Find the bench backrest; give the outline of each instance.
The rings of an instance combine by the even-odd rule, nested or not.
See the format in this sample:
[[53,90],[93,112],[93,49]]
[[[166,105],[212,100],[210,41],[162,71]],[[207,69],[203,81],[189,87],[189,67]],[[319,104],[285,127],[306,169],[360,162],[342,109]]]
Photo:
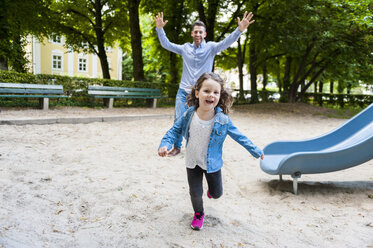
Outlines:
[[161,96],[161,90],[159,89],[143,88],[130,88],[120,87],[100,86],[88,86],[88,93],[89,95],[93,95],[100,96],[98,95],[107,96],[116,96],[120,95],[127,96]]
[[9,83],[0,83],[0,93],[15,94],[63,94],[63,86],[61,85],[56,85],[36,84],[29,84]]

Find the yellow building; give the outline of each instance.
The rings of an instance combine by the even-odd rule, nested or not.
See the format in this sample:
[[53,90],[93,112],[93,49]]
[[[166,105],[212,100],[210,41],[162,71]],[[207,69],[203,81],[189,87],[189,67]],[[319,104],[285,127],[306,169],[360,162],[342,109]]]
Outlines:
[[[54,35],[48,39],[46,37],[41,43],[36,37],[30,37],[26,49],[27,57],[30,62],[29,69],[34,74],[52,74],[72,76],[77,76],[95,78],[102,78],[102,73],[100,61],[97,55],[74,52],[70,51],[64,47],[64,37]],[[113,48],[108,46],[106,49],[110,71],[111,80],[112,79],[122,80],[122,50],[118,47]]]

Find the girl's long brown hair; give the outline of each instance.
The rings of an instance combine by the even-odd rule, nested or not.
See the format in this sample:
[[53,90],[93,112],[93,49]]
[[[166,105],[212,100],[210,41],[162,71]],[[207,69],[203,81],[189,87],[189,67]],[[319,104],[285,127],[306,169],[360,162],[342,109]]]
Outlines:
[[216,105],[221,108],[224,114],[228,114],[231,106],[232,106],[234,100],[232,96],[229,91],[227,91],[224,87],[224,81],[219,75],[212,72],[206,72],[200,76],[196,83],[193,87],[191,92],[187,97],[187,104],[189,107],[193,106],[197,109],[199,106],[199,100],[200,99],[196,98],[195,92],[200,90],[202,86],[204,81],[208,79],[211,79],[215,81],[220,84],[221,88],[220,97],[218,104]]

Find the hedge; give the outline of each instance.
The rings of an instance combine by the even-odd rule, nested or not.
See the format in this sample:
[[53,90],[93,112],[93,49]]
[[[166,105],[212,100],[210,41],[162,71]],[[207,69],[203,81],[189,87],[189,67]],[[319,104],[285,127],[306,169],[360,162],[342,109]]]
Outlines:
[[338,105],[343,108],[345,104],[348,104],[353,106],[357,106],[363,107],[369,105],[373,102],[373,95],[355,94],[340,94],[320,93],[305,93],[306,98],[308,101],[312,101],[320,105],[321,106],[325,103],[333,105]]
[[[104,79],[80,77],[73,77],[57,75],[41,74],[34,75],[29,73],[19,73],[17,72],[0,70],[0,82],[36,84],[50,84],[63,85],[63,88],[66,95],[71,97],[65,101],[70,103],[67,105],[88,105],[92,104],[92,99],[88,96],[87,89],[89,85],[113,86],[117,87],[140,88],[154,88],[161,89],[161,91],[172,99],[174,96],[175,88],[179,87],[171,84],[168,84],[155,81],[155,82],[132,81],[120,80]],[[130,99],[124,99],[117,102],[124,102],[138,102],[140,103],[145,101]],[[58,102],[65,102],[62,100]],[[169,100],[163,100],[166,102]]]

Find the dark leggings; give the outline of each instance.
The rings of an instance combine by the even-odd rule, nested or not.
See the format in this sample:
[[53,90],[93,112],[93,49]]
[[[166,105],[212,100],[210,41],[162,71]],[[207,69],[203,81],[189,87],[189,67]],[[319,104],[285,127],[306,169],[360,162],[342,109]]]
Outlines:
[[213,173],[207,173],[206,170],[201,169],[198,165],[193,169],[187,168],[187,173],[189,186],[189,190],[194,211],[195,212],[199,212],[204,213],[202,195],[203,197],[203,174],[205,174],[208,186],[209,192],[212,198],[216,199],[220,197],[223,192],[222,181],[221,170]]

